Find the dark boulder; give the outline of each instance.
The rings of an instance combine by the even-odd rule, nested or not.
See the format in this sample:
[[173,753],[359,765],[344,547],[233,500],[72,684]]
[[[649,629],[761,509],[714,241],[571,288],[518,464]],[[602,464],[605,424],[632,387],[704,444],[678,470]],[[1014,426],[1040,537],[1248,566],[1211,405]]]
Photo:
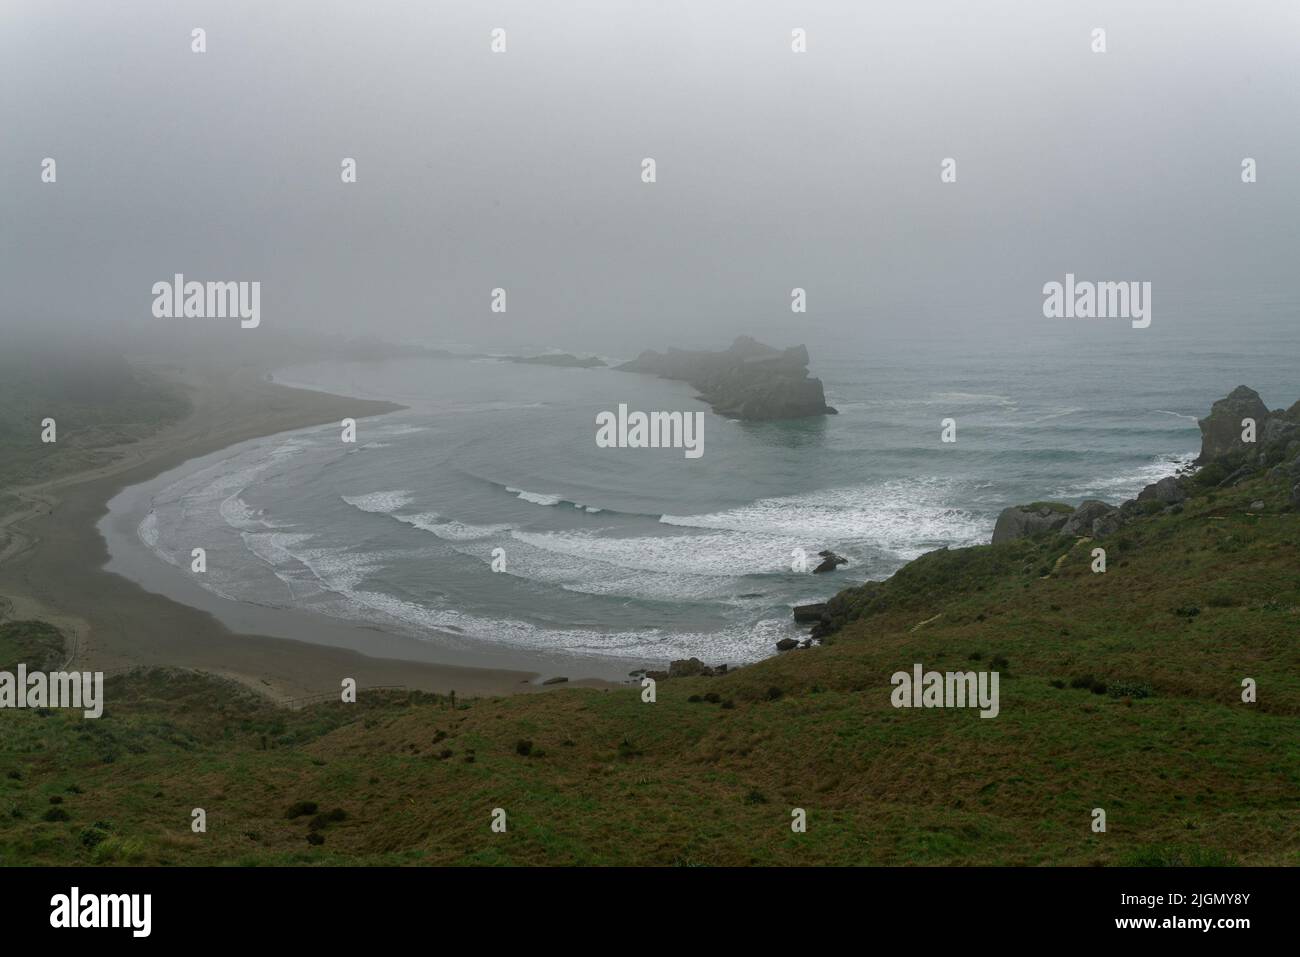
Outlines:
[[1202,434],[1202,448],[1196,464],[1202,465],[1222,456],[1235,452],[1254,452],[1253,447],[1242,441],[1243,419],[1250,418],[1256,422],[1256,436],[1260,435],[1270,414],[1258,393],[1243,385],[1233,390],[1229,395],[1215,402],[1209,416],[1198,421]]
[[671,678],[693,677],[697,676],[712,677],[715,672],[713,668],[704,664],[699,658],[693,658],[671,661],[667,675]]
[[1029,505],[1008,507],[1001,512],[996,522],[991,543],[997,544],[1051,531],[1060,531],[1069,519],[1074,511],[1072,507],[1058,503],[1040,502]]
[[1184,501],[1188,496],[1182,480],[1174,476],[1167,476],[1147,486],[1137,495],[1137,502],[1157,501],[1167,505]]
[[[1065,523],[1061,530],[1062,534],[1082,537],[1098,535],[1098,520],[1105,519],[1118,511],[1117,507],[1098,500],[1085,500],[1078,506]],[[1103,534],[1113,530],[1111,521],[1102,522]]]
[[828,550],[824,550],[818,553],[823,560],[818,566],[813,569],[814,574],[833,571],[840,565],[847,564],[848,560]]
[[799,646],[799,640],[792,638],[784,638],[775,643],[777,650],[782,652],[794,649]]
[[814,623],[823,620],[827,614],[827,604],[825,602],[793,606],[793,615],[795,623]]
[[1262,426],[1259,433],[1261,447],[1268,448],[1277,445],[1285,446],[1296,439],[1300,439],[1300,424],[1289,420],[1285,417],[1286,413],[1273,413]]

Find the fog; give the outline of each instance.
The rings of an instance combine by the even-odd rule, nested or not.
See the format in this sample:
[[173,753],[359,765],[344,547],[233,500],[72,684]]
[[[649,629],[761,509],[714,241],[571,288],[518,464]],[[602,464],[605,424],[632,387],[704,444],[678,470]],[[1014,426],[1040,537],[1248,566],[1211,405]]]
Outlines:
[[[1151,281],[1157,326],[1191,320],[1205,302],[1246,323],[1256,302],[1293,302],[1300,193],[1300,6],[1292,0],[1235,4],[1200,2],[739,2],[582,0],[481,3],[311,2],[8,2],[0,10],[0,324],[56,336],[60,322],[139,323],[160,339],[181,323],[218,323],[232,338],[300,328],[461,348],[629,352],[667,345],[721,345],[740,332],[792,343],[851,328],[876,333],[985,329],[1004,337],[1042,318],[1042,285],[1071,272],[1090,279]],[[153,319],[151,286],[179,272],[189,279],[261,282],[261,327],[243,330],[236,319]],[[790,313],[791,288],[807,289],[808,313]],[[1242,183],[1242,158],[1257,161],[1258,183]],[[507,289],[507,312],[489,310],[493,288]],[[957,182],[940,182],[940,162],[956,159]],[[207,53],[191,52],[193,28],[206,30]],[[343,158],[356,159],[357,182],[341,182]],[[792,29],[806,30],[807,53],[792,53]],[[642,158],[656,160],[656,183],[642,182]],[[57,161],[57,181],[42,182],[43,158]],[[492,29],[505,29],[506,53],[492,52]],[[1106,53],[1092,52],[1094,27],[1105,29]]]

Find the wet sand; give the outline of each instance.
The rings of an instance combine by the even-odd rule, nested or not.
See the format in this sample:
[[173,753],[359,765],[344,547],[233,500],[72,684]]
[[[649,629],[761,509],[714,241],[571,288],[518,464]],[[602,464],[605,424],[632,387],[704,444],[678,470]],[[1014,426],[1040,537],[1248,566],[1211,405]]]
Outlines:
[[[72,668],[109,671],[143,665],[193,669],[225,676],[270,696],[282,698],[338,692],[343,677],[355,678],[359,687],[395,685],[459,695],[494,695],[539,690],[538,678],[568,671],[536,670],[538,663],[521,656],[493,668],[441,662],[437,645],[309,614],[227,602],[194,585],[182,604],[107,570],[108,544],[97,527],[107,512],[107,502],[127,487],[142,484],[189,461],[247,440],[292,430],[389,413],[403,408],[391,403],[342,397],[272,384],[255,368],[238,369],[198,368],[169,372],[190,388],[193,414],[147,439],[122,447],[122,457],[111,464],[14,491],[26,506],[0,518],[0,528],[6,533],[0,556],[0,608],[8,618],[45,618],[72,636]],[[232,622],[246,622],[251,631],[227,627]],[[611,686],[591,679],[575,685]]]

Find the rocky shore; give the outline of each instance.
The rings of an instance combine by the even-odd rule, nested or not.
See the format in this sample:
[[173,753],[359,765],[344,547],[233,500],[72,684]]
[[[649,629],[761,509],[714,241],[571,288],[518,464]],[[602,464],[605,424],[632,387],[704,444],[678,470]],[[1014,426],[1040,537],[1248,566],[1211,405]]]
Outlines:
[[[1231,487],[1268,469],[1286,473],[1290,477],[1292,505],[1300,505],[1300,401],[1285,410],[1269,411],[1257,393],[1243,384],[1213,404],[1210,414],[1198,421],[1202,434],[1201,452],[1193,465],[1197,485],[1203,488]],[[1112,534],[1136,517],[1177,508],[1190,494],[1193,468],[1179,475],[1167,476],[1145,487],[1136,497],[1117,506],[1094,500],[1085,500],[1077,507],[1055,502],[1042,502],[1005,508],[997,520],[992,537],[993,545],[1050,531],[1078,537],[1100,538]]]
[[822,381],[808,375],[809,356],[805,346],[800,345],[781,350],[742,335],[725,351],[689,351],[670,348],[665,354],[648,349],[634,360],[615,367],[616,371],[637,372],[690,383],[717,414],[731,418],[755,421],[791,419],[837,413],[826,403]]
[[[1045,501],[1008,507],[999,514],[992,536],[992,545],[1052,535],[1076,539],[1104,539],[1129,525],[1155,515],[1180,513],[1189,498],[1236,486],[1258,477],[1281,481],[1287,491],[1286,509],[1300,509],[1300,401],[1285,410],[1269,410],[1254,390],[1242,385],[1213,404],[1209,415],[1198,421],[1202,435],[1201,452],[1192,466],[1147,486],[1134,498],[1117,505],[1090,499],[1077,505]],[[795,622],[812,626],[808,640],[797,643],[799,648],[828,637],[868,608],[889,601],[890,581],[872,581],[841,591],[827,602],[794,607]],[[947,552],[939,549],[903,567],[894,577],[924,581],[932,570],[930,558]],[[1262,509],[1266,504],[1260,500],[1251,505]],[[789,643],[781,651],[797,646]]]

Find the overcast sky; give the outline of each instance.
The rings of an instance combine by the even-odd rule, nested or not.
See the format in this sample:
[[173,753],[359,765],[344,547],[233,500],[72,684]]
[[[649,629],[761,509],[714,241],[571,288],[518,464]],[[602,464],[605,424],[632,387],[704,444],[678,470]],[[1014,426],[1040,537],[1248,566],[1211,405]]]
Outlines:
[[[798,342],[792,327],[860,323],[882,329],[996,316],[1011,324],[1041,321],[1042,285],[1071,271],[1085,279],[1152,281],[1157,304],[1216,297],[1291,296],[1300,254],[1300,4],[1294,0],[1087,2],[653,0],[526,0],[522,2],[3,0],[0,12],[0,324],[150,318],[152,283],[172,278],[261,281],[262,328],[292,326],[486,348],[525,344],[611,351],[725,340],[742,331]],[[791,287],[808,289],[809,316],[790,315]],[[490,289],[508,289],[508,313],[489,312]],[[341,183],[342,158],[357,159],[358,183]],[[1242,158],[1258,161],[1258,183],[1241,183]],[[957,183],[940,183],[943,158],[957,160]],[[191,53],[192,28],[206,29],[207,53]],[[657,183],[641,182],[642,158],[657,160]],[[57,183],[41,183],[43,158],[57,160]],[[807,53],[791,52],[792,29],[807,30]],[[493,54],[490,32],[504,27],[508,52]],[[1091,52],[1095,27],[1105,28],[1107,53]]]

